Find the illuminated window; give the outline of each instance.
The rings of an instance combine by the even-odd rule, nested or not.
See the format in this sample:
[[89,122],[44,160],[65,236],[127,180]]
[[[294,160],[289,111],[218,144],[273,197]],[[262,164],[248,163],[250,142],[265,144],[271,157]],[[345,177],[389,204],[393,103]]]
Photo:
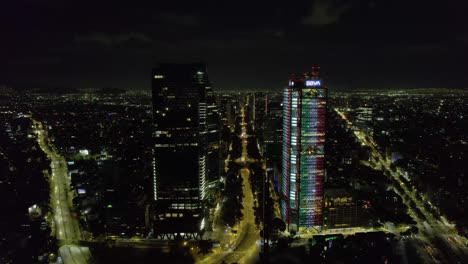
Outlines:
[[162,79],[165,77],[162,75],[154,75],[154,79]]

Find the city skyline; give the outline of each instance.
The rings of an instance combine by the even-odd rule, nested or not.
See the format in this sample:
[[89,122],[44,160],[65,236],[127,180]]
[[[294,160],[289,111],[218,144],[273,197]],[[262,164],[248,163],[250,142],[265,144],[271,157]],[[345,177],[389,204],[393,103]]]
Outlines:
[[468,263],[468,106],[468,18],[465,3],[453,4],[442,1],[364,0],[230,1],[103,1],[23,0],[0,4],[0,246],[0,263],[38,264],[175,263],[223,264],[228,263],[314,263],[437,264]]
[[[188,177],[200,194],[200,166],[192,166],[200,158],[192,152],[181,160],[170,152],[163,152],[163,163],[157,163],[170,176],[157,196],[168,195],[174,198],[168,211],[162,211],[154,197],[153,143],[188,145],[202,143],[195,137],[185,137],[183,131],[204,131],[205,125],[216,134],[209,122],[203,122],[203,114],[211,111],[187,111],[201,96],[186,96],[197,92],[196,86],[211,94],[204,65],[189,66],[158,66],[148,78],[155,81],[156,97],[172,104],[154,104],[149,93],[103,93],[97,90],[78,93],[20,93],[6,89],[0,89],[0,116],[5,122],[0,123],[0,187],[3,202],[0,206],[5,213],[0,219],[1,235],[0,261],[16,260],[21,263],[44,262],[86,263],[93,259],[98,263],[133,262],[148,263],[157,259],[162,262],[201,263],[253,263],[278,257],[295,257],[307,264],[312,259],[339,260],[347,264],[353,259],[361,263],[447,263],[467,262],[466,186],[464,161],[467,151],[467,91],[455,90],[445,93],[430,90],[341,92],[328,94],[325,108],[322,101],[322,79],[306,79],[304,88],[301,74],[291,78],[291,90],[309,91],[302,99],[301,116],[301,142],[300,162],[291,156],[291,161],[301,165],[299,191],[299,224],[306,224],[297,231],[281,214],[283,195],[282,144],[288,142],[288,126],[282,127],[285,102],[281,93],[213,93],[221,120],[220,137],[199,152],[216,157],[215,149],[220,151],[221,171],[213,174],[213,184],[209,183],[203,204],[205,221],[189,221],[182,225],[175,219],[190,216],[193,202],[178,203],[189,188],[180,188]],[[316,208],[311,209],[310,189],[315,183]],[[161,225],[161,216],[167,219],[170,213],[173,227]],[[314,119],[327,121],[315,130]],[[154,140],[156,135],[164,136],[162,141]],[[320,225],[309,228],[311,221]],[[189,222],[195,225],[190,234]],[[321,145],[326,151],[322,159]]]

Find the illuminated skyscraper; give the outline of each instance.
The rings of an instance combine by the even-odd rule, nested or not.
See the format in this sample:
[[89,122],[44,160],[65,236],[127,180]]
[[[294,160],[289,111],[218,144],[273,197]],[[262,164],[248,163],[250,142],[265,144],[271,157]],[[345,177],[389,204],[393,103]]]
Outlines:
[[284,220],[293,228],[321,228],[322,220],[323,187],[324,171],[325,118],[327,95],[327,90],[322,84],[319,74],[320,67],[313,67],[312,72],[298,75],[293,75],[289,81],[289,86],[284,89],[283,100],[283,168],[281,188],[281,209]]
[[218,124],[219,120],[215,99],[213,93],[204,64],[166,64],[157,64],[152,73],[153,115],[153,140],[154,144],[153,153],[153,194],[155,202],[155,233],[168,235],[181,234],[197,234],[204,226],[202,201],[206,199],[208,182],[219,178],[219,152],[218,148],[219,134]]

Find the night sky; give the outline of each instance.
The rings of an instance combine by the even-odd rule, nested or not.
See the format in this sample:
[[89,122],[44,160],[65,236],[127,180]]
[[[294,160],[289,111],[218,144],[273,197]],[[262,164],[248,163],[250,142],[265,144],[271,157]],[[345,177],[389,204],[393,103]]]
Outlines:
[[286,84],[289,73],[305,71],[315,64],[322,66],[323,76],[330,89],[365,88],[379,88],[468,87],[468,18],[465,1],[414,1],[410,0],[274,1],[241,0],[235,1],[97,1],[39,0],[5,0],[0,2],[0,84],[38,84],[90,88],[110,87],[132,89],[150,89],[151,67],[156,62],[185,62],[202,61],[207,64],[209,75],[215,90],[264,90],[279,91]]

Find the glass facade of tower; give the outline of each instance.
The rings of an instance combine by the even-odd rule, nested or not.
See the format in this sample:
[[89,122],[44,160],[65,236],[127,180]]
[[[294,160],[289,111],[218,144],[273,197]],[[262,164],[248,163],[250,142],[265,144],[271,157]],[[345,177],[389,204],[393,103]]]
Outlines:
[[155,232],[162,229],[166,233],[184,233],[197,232],[202,226],[203,213],[202,200],[206,198],[207,186],[210,180],[216,180],[219,176],[219,152],[216,147],[219,140],[219,118],[213,93],[204,64],[159,64],[153,69],[152,80],[153,106],[153,197],[155,201]]
[[326,89],[321,83],[318,73],[318,67],[314,67],[311,73],[293,76],[289,82],[289,86],[284,89],[283,98],[283,168],[281,190],[281,209],[283,217],[288,224],[301,228],[316,227],[321,227],[322,221],[323,188],[324,170],[325,117],[327,94]]

